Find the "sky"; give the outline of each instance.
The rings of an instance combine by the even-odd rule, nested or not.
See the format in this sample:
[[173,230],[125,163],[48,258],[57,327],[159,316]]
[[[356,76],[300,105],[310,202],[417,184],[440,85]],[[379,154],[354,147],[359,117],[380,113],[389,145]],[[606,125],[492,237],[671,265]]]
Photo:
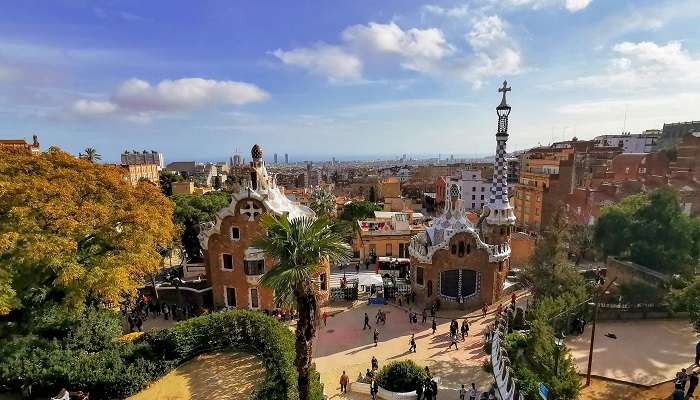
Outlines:
[[509,151],[576,137],[587,139],[602,134],[660,129],[664,122],[700,120],[700,0],[484,0],[432,2],[403,0],[303,1],[56,0],[52,2],[25,0],[5,3],[0,18],[0,138],[28,138],[37,133],[43,149],[54,144],[74,154],[89,146],[97,149],[105,161],[117,161],[122,150],[159,150],[169,160],[226,160],[237,149],[246,156],[254,142],[262,145],[267,158],[288,153],[291,160],[390,157],[403,154],[430,156],[484,156],[495,152],[497,89],[505,79],[512,88],[507,101],[511,104]]

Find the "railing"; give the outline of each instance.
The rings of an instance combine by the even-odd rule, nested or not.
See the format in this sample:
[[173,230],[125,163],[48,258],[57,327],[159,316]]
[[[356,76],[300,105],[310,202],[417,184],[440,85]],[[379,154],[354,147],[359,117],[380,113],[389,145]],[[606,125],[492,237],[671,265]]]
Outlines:
[[494,379],[494,383],[492,388],[495,395],[498,400],[524,400],[524,396],[519,391],[513,376],[513,372],[511,368],[508,364],[510,363],[505,350],[500,346],[503,339],[503,334],[504,327],[499,324],[493,334],[491,345],[491,363]]

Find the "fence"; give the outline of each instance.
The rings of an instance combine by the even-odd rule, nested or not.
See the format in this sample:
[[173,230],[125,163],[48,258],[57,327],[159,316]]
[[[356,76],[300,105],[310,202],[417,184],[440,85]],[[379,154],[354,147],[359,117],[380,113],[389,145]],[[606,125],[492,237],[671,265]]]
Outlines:
[[495,381],[492,388],[493,392],[497,400],[524,400],[524,396],[519,391],[513,377],[513,371],[510,367],[506,351],[500,346],[504,336],[503,331],[506,329],[500,324],[493,333],[491,345],[491,363],[494,379]]

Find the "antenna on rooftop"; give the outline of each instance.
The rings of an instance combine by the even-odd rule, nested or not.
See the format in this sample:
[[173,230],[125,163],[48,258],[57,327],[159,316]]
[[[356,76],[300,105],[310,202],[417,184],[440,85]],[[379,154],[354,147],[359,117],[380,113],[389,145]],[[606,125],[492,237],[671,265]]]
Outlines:
[[626,103],[625,108],[625,110],[623,124],[623,128],[622,132],[624,133],[626,130],[626,123],[628,110],[628,106]]

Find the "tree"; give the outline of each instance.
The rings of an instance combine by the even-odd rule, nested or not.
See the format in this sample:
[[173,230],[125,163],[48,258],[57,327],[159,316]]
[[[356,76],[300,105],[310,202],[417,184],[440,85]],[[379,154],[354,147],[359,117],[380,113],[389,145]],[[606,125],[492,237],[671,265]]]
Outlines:
[[335,201],[335,197],[327,188],[323,187],[318,187],[311,192],[310,201],[310,206],[318,216],[329,217],[333,215],[335,210],[336,205]]
[[671,302],[675,310],[680,311],[685,311],[689,312],[690,319],[693,324],[696,331],[700,333],[700,277],[695,277],[693,281],[682,289],[671,290]]
[[549,225],[538,240],[534,253],[529,263],[524,269],[521,277],[529,285],[535,299],[542,299],[546,297],[559,297],[564,294],[570,294],[574,296],[574,301],[578,299],[582,300],[587,295],[583,277],[568,260],[568,246],[571,231],[565,214],[561,208],[555,211]]
[[570,242],[569,244],[571,249],[575,254],[575,265],[578,265],[582,259],[586,257],[587,253],[594,247],[594,228],[588,224],[584,226],[572,226],[570,234]]
[[685,215],[680,204],[678,193],[670,187],[664,187],[650,193],[643,193],[627,197],[616,204],[603,209],[596,228],[595,235],[596,244],[605,254],[627,257],[635,262],[664,273],[671,274],[678,273],[688,276],[692,274],[700,252],[700,219]]
[[171,198],[175,201],[174,220],[180,226],[181,238],[181,242],[188,257],[193,258],[201,257],[201,248],[199,242],[198,236],[200,228],[200,224],[213,220],[216,213],[223,208],[228,207],[231,201],[231,197],[228,193],[222,192],[209,192],[202,195],[175,195]]
[[268,255],[277,260],[277,265],[265,273],[261,279],[261,284],[275,290],[275,297],[279,306],[294,306],[299,314],[295,334],[295,364],[298,374],[299,400],[308,400],[309,390],[312,344],[312,340],[315,335],[315,320],[318,316],[316,280],[325,263],[335,263],[345,261],[349,255],[350,247],[343,242],[341,237],[333,231],[331,222],[323,217],[314,220],[306,217],[297,218],[289,221],[285,215],[279,216],[264,214],[260,220],[267,233],[255,239],[253,246],[264,251]]
[[341,219],[352,222],[363,219],[370,218],[374,216],[374,211],[381,211],[382,207],[374,203],[367,201],[360,201],[356,202],[351,202],[345,206],[341,215]]
[[169,197],[173,194],[172,191],[172,183],[177,182],[183,181],[183,177],[181,175],[174,172],[164,171],[159,171],[159,185],[163,194]]
[[79,158],[86,160],[92,163],[101,160],[101,156],[97,151],[96,149],[89,147],[84,150],[84,153],[79,153]]
[[123,292],[132,293],[143,283],[144,277],[158,269],[160,260],[159,249],[171,242],[176,230],[172,220],[173,205],[154,185],[141,183],[134,186],[125,181],[122,172],[118,167],[96,164],[76,158],[54,147],[43,154],[32,155],[0,149],[0,315],[8,315],[11,320],[29,319],[47,309],[58,308],[70,313],[80,313],[87,305],[116,304]]
[[375,202],[377,201],[376,191],[374,186],[370,186],[369,190],[368,199],[369,201],[374,203]]

